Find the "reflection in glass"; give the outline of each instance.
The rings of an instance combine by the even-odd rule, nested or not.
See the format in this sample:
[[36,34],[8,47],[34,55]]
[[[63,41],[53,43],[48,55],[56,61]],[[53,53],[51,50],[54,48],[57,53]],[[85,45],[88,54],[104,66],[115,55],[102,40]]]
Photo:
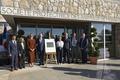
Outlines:
[[39,33],[43,33],[44,34],[48,32],[51,32],[51,28],[37,28],[37,35],[39,35]]
[[100,54],[99,58],[104,58],[104,25],[106,29],[105,30],[106,44],[106,57],[110,57],[110,53],[112,40],[111,30],[112,32],[111,24],[99,23],[92,23],[92,26],[96,28],[97,32],[97,38],[99,39],[98,43],[99,43],[100,50]]
[[52,28],[52,34],[54,37],[57,36],[61,36],[64,31],[64,28]]
[[35,28],[32,28],[28,27],[30,28],[25,27],[21,27],[23,28],[19,28],[25,31],[25,34],[23,35],[27,36],[31,33],[34,35],[36,35],[36,31]]

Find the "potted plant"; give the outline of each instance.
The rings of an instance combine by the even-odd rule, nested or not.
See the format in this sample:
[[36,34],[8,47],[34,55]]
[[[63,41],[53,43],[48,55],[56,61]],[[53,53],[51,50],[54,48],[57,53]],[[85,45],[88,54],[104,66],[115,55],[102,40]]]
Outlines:
[[95,29],[94,27],[90,29],[90,45],[88,55],[89,53],[89,59],[91,64],[97,64],[97,60],[99,55],[99,47],[97,41],[98,43],[98,38],[95,36],[97,35],[96,28]]

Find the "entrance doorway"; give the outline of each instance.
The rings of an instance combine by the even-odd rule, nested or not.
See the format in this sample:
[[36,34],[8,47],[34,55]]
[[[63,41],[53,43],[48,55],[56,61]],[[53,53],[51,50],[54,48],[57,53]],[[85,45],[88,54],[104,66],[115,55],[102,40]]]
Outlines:
[[40,32],[41,33],[51,32],[51,33],[53,37],[57,36],[61,36],[63,34],[61,33],[67,32],[69,37],[70,38],[71,38],[73,33],[75,32],[77,34],[77,38],[80,39],[81,35],[82,32],[89,33],[89,26],[73,25],[75,24],[71,25],[67,26],[69,25],[47,25],[33,24],[19,24],[18,29],[18,30],[22,29],[20,30],[24,30],[25,34],[23,35],[27,37],[30,33],[31,33],[36,36],[38,36]]

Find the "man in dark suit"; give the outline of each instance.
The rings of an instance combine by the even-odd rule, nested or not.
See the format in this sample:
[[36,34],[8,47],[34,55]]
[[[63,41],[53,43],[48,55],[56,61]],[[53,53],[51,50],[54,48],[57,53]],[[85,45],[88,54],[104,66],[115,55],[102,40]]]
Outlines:
[[37,41],[37,45],[38,43],[37,48],[39,59],[39,65],[44,65],[44,51],[45,43],[43,38],[43,34],[41,33],[40,32],[39,39]]
[[66,59],[67,61],[70,65],[70,57],[71,45],[71,41],[68,37],[68,34],[66,32],[65,35],[63,50],[64,51],[63,55],[63,59],[64,57],[63,63],[66,62]]
[[11,58],[11,71],[15,70],[13,69],[17,70],[18,68],[18,47],[16,39],[16,36],[14,34],[12,37],[12,40],[10,41],[9,42],[8,48],[9,54]]
[[20,69],[25,68],[25,59],[26,51],[26,47],[25,43],[24,38],[21,37],[20,40],[19,44],[18,42],[19,54],[19,67]]
[[88,40],[85,34],[86,33],[82,33],[82,37],[80,39],[80,43],[79,44],[82,54],[82,63],[87,63],[87,52],[88,44]]

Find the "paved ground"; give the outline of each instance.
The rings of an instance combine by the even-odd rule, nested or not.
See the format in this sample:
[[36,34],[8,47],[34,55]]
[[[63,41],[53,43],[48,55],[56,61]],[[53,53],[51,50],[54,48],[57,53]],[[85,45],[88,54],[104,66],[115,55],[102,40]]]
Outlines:
[[60,65],[56,64],[52,64],[46,65],[49,67],[45,68],[39,66],[35,66],[31,68],[29,67],[27,67],[24,69],[12,72],[9,71],[7,67],[8,66],[2,67],[0,67],[0,80],[120,80],[120,60],[109,60],[105,61],[101,61],[97,64],[99,65],[83,64],[62,64]]

